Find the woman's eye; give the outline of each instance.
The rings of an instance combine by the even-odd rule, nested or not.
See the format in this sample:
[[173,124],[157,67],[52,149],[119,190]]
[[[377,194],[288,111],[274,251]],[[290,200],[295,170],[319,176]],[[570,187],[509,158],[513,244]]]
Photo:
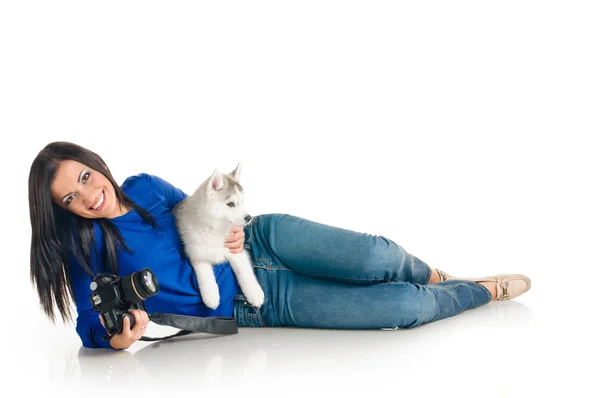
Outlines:
[[228,205],[226,206],[230,207],[234,207],[236,205],[232,202],[230,202],[226,204]]
[[85,183],[89,177],[91,175],[89,174],[91,173],[87,172],[83,175],[82,180],[82,182]]
[[68,197],[65,202],[66,205],[69,205],[72,201],[74,197],[74,195],[72,195]]

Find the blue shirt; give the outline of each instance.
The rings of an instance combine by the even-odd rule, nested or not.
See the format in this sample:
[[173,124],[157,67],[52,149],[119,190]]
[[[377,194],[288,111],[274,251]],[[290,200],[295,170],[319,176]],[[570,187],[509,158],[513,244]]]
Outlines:
[[[183,245],[175,223],[175,219],[171,212],[175,205],[188,195],[159,177],[143,173],[127,178],[121,187],[130,199],[151,213],[156,220],[160,228],[155,230],[152,225],[145,223],[138,213],[134,210],[111,220],[120,231],[126,243],[134,252],[130,253],[123,249],[118,252],[119,276],[125,276],[145,268],[150,268],[156,276],[160,286],[158,294],[145,300],[146,311],[150,314],[160,312],[203,317],[210,316],[233,316],[233,296],[237,293],[239,287],[229,263],[215,265],[214,270],[220,294],[220,306],[213,311],[202,302],[195,273],[183,249]],[[69,265],[77,311],[76,330],[82,341],[83,346],[93,348],[111,348],[109,341],[101,338],[107,333],[99,319],[98,313],[93,310],[89,297],[91,293],[90,283],[92,279],[75,260],[71,260]],[[98,247],[103,249],[101,229],[95,224],[94,230]]]

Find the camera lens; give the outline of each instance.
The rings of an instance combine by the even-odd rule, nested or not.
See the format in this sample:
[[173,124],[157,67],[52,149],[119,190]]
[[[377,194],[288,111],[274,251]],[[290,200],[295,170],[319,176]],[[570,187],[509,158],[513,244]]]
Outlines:
[[157,279],[153,272],[149,268],[145,268],[133,273],[129,276],[124,277],[122,280],[123,289],[127,300],[133,303],[137,303],[157,294],[159,290],[159,284]]
[[158,282],[154,274],[148,269],[145,269],[141,271],[142,273],[142,278],[143,284],[146,288],[146,289],[150,294],[154,293],[155,295],[158,291],[157,283],[154,281]]

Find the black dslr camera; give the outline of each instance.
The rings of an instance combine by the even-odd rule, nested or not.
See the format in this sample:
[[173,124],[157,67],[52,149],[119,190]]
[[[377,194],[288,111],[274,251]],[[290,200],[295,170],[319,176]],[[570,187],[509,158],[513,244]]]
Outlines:
[[95,311],[100,313],[108,334],[103,338],[107,339],[111,336],[122,331],[124,317],[129,317],[131,329],[134,325],[134,316],[127,311],[130,309],[140,309],[145,310],[143,300],[155,295],[159,292],[159,283],[154,273],[148,267],[127,276],[121,277],[115,275],[104,273],[98,274],[90,285],[92,293],[89,297]]

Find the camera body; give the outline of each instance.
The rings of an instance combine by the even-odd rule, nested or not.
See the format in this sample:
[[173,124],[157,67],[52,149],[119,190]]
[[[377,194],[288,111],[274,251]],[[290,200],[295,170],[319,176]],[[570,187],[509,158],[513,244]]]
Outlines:
[[100,313],[107,331],[106,339],[113,335],[121,332],[123,328],[123,321],[124,317],[129,317],[131,329],[135,324],[134,316],[128,311],[131,309],[141,309],[145,311],[144,300],[157,294],[159,290],[159,284],[157,279],[153,272],[147,268],[143,269],[123,277],[111,274],[104,273],[98,274],[90,284],[92,292],[89,297],[94,310]]

